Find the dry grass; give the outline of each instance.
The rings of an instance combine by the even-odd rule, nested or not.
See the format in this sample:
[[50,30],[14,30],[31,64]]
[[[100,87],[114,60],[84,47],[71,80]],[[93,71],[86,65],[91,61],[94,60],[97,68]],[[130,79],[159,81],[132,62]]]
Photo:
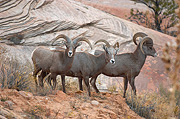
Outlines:
[[6,88],[19,90],[30,91],[32,90],[30,85],[32,81],[31,76],[31,67],[30,63],[26,63],[28,64],[22,66],[22,64],[17,61],[16,58],[9,58],[3,54],[6,53],[6,49],[0,47],[0,59],[1,57],[0,64],[0,78],[1,88]]
[[[136,112],[139,115],[146,118],[147,119],[165,119],[169,118],[169,110],[171,109],[170,100],[170,96],[171,96],[169,91],[165,88],[162,88],[162,86],[159,92],[160,93],[154,93],[146,92],[139,94],[137,95],[139,96],[134,96],[132,92],[133,91],[128,90],[126,98],[126,102],[132,110]],[[176,93],[175,97],[176,101],[175,100],[176,105],[173,111],[174,117],[175,118],[180,118],[180,91],[176,91]],[[120,91],[121,95],[123,95],[122,91]]]
[[[65,84],[66,92],[74,91],[72,92],[74,92],[79,90],[78,81],[78,79],[73,79],[73,77],[67,77],[66,75],[65,80]],[[58,79],[57,77],[58,85],[57,83],[57,88],[58,90],[62,90],[62,84],[60,76]],[[83,89],[86,89],[86,87],[83,87]]]
[[[56,90],[55,90],[52,90],[51,86],[50,85],[47,80],[48,77],[45,77],[43,81],[44,83],[44,88],[41,88],[39,85],[37,89],[37,90],[33,92],[35,95],[39,95],[44,96],[51,94],[55,94],[56,91],[57,90],[60,90],[62,91],[63,90],[62,87],[61,77],[59,75],[57,78],[57,83]],[[74,79],[71,77],[64,77],[66,78],[65,83],[65,88],[67,93],[72,92],[74,92],[79,91],[78,80],[79,79]],[[83,84],[83,89],[86,90],[86,86],[84,85]]]
[[0,80],[2,85],[2,89],[3,88],[15,89],[19,91],[19,90],[23,90],[27,91],[32,90],[29,87],[30,80],[29,79],[29,75],[30,71],[28,71],[29,68],[25,66],[20,66],[20,65],[16,60],[12,59],[9,59],[0,64],[1,69],[0,72],[1,76],[0,74]]

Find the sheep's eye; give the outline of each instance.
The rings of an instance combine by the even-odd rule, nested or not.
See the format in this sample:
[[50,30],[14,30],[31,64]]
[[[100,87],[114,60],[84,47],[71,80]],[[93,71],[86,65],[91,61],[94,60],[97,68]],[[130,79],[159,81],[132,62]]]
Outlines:
[[149,47],[150,50],[152,50],[152,47]]
[[67,44],[65,45],[69,48],[71,46]]
[[110,53],[107,49],[107,53],[110,54]]
[[68,47],[67,43],[64,43],[65,46]]
[[117,49],[116,51],[116,55],[118,53],[119,49]]

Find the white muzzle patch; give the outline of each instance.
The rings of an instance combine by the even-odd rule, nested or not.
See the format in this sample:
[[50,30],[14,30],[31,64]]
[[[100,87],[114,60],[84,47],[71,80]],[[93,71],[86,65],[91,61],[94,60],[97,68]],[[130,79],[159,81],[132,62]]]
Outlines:
[[154,57],[157,57],[158,55],[158,53],[156,53],[155,52]]
[[69,51],[68,54],[69,57],[72,57],[73,53],[72,51]]
[[115,64],[115,59],[111,59],[110,62],[111,64]]

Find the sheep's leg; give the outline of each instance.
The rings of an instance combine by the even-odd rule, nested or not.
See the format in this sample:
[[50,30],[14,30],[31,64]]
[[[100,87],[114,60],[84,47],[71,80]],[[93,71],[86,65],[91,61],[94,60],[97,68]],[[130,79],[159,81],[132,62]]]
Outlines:
[[51,75],[48,77],[47,78],[48,82],[52,89],[52,85],[51,80],[52,80]]
[[78,78],[79,84],[79,88],[82,92],[83,91],[82,80],[82,78]]
[[136,88],[134,84],[135,83],[134,79],[136,78],[132,77],[130,81],[129,79],[129,82],[131,86],[134,93],[135,96],[136,94]]
[[88,78],[87,76],[83,78],[88,91],[88,95],[91,96],[90,88],[89,81],[89,76]]
[[123,98],[125,98],[126,93],[128,85],[128,80],[125,76],[124,78],[124,93]]
[[53,84],[52,89],[55,90],[57,82],[56,78],[57,74],[51,73],[51,77],[53,80]]
[[34,64],[34,67],[33,76],[35,81],[36,87],[36,91],[38,86],[37,78],[36,77],[38,73],[41,69],[36,67]]
[[63,92],[66,93],[65,86],[65,75],[61,75],[62,86],[63,88]]
[[38,82],[39,80],[39,84],[43,89],[44,85],[43,80],[47,73],[43,71],[42,71],[39,77],[39,78]]
[[94,89],[95,89],[96,93],[100,93],[98,89],[97,88],[95,83],[96,83],[97,76],[93,77],[92,77],[90,81],[91,84]]

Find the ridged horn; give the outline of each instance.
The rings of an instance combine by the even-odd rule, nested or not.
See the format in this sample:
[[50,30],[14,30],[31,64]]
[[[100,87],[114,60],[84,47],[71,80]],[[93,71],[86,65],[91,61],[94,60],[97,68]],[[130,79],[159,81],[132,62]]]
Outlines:
[[147,36],[143,38],[143,39],[140,43],[140,50],[141,50],[143,54],[145,54],[142,47],[144,43],[145,42],[149,42],[147,41],[151,42],[148,44],[153,44],[153,40],[149,37]]
[[87,38],[83,37],[80,37],[73,40],[74,45],[75,44],[81,41],[84,41],[88,43],[91,49],[92,49],[92,46],[90,42]]
[[113,47],[116,48],[116,47],[119,48],[119,42],[116,42]]
[[69,44],[71,41],[71,39],[67,36],[63,34],[58,35],[57,37],[53,39],[51,44],[53,45],[54,42],[60,38],[64,38]]
[[100,42],[104,42],[109,49],[110,45],[106,40],[102,39],[101,39],[97,41],[96,40],[95,45]]
[[138,37],[142,37],[142,38],[148,35],[142,32],[137,32],[133,37],[133,41],[137,46],[136,38]]

